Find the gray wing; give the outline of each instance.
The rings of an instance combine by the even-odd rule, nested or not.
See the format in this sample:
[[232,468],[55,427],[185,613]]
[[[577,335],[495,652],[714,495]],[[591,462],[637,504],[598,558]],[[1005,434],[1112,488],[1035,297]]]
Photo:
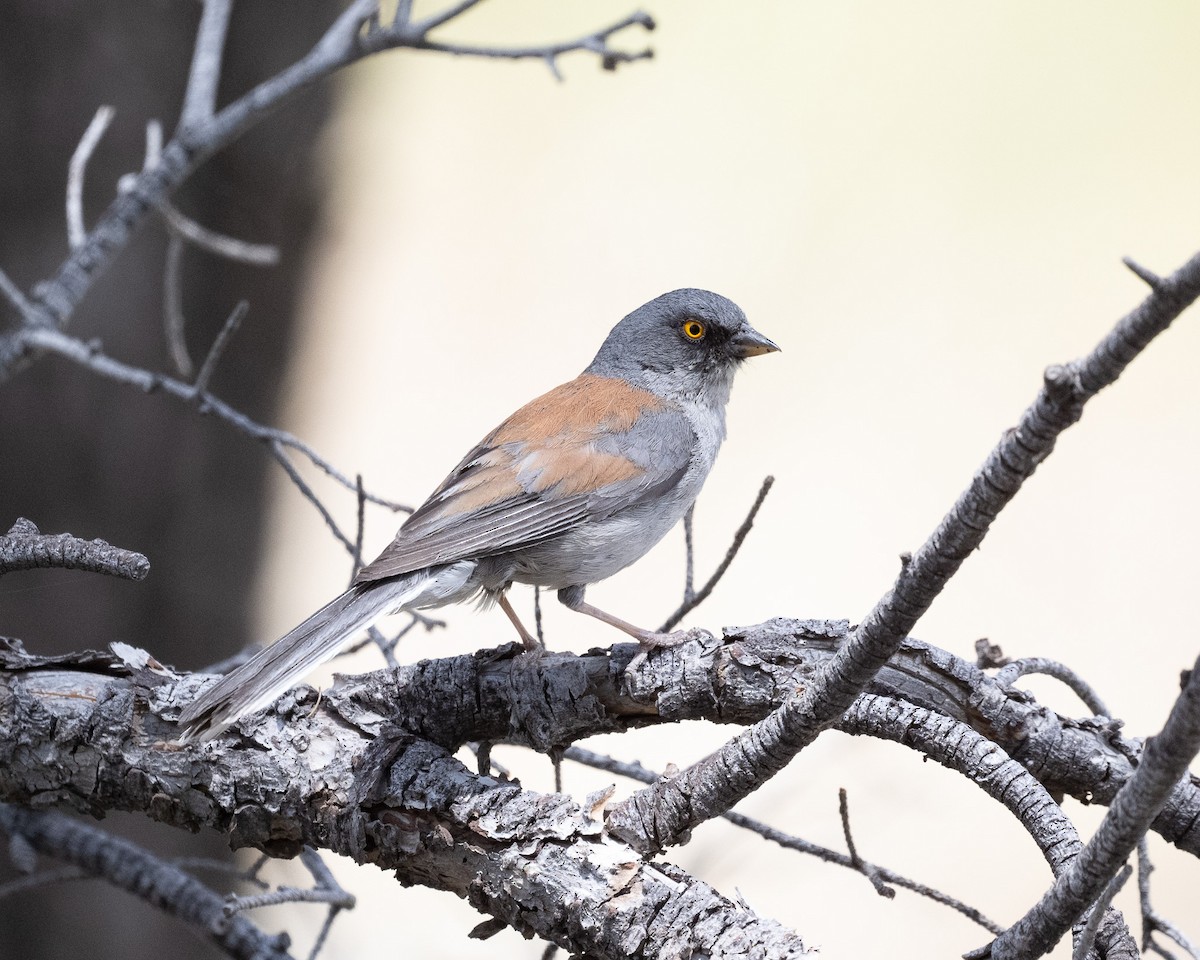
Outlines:
[[604,519],[672,488],[688,470],[696,441],[695,432],[680,408],[663,404],[639,417],[625,430],[564,430],[538,440],[516,438],[502,425],[471,452],[421,507],[409,517],[387,549],[357,575],[355,583],[370,582],[461,559],[493,556],[537,544],[585,523]]

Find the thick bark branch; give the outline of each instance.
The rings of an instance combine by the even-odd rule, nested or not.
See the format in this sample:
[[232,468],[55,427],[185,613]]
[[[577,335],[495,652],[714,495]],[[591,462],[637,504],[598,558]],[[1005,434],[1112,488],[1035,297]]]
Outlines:
[[178,681],[169,671],[107,664],[109,673],[33,668],[38,658],[25,658],[26,669],[0,672],[0,797],[36,808],[65,805],[90,814],[112,809],[132,810],[186,829],[212,828],[227,833],[233,846],[252,846],[275,855],[296,855],[307,843],[394,871],[401,881],[453,892],[524,934],[545,938],[577,953],[597,957],[675,957],[705,950],[724,956],[803,957],[810,953],[799,938],[773,921],[760,918],[668,864],[645,864],[637,852],[605,833],[601,816],[604,793],[581,805],[565,796],[535,794],[514,784],[472,774],[440,746],[393,730],[374,738],[327,710],[313,711],[301,690],[251,736],[229,735],[206,747],[179,749],[166,742],[175,733],[176,694],[192,695],[195,680]]
[[0,575],[17,571],[44,568],[76,569],[106,574],[132,580],[143,580],[149,573],[149,562],[145,555],[113,546],[102,540],[87,541],[67,534],[50,535],[42,534],[34,523],[24,518],[18,518],[6,535],[0,536]]
[[[517,645],[344,678],[324,695],[321,707],[370,732],[386,719],[401,716],[407,730],[450,747],[477,741],[519,743],[545,751],[594,735],[664,722],[698,719],[739,724],[755,723],[820,671],[850,634],[846,621],[799,621],[780,618],[752,627],[728,629],[721,640],[705,635],[679,645],[642,654],[632,643],[583,654],[550,653],[536,659],[517,656]],[[1065,719],[1037,703],[1027,692],[1002,686],[971,662],[910,639],[876,677],[868,690],[929,708],[966,723],[1017,759],[1055,795],[1068,794],[1085,803],[1109,804],[1134,771],[1143,747],[1138,740],[1120,737],[1118,724],[1106,718]],[[1152,828],[1185,851],[1200,857],[1200,781],[1187,777],[1176,786]]]

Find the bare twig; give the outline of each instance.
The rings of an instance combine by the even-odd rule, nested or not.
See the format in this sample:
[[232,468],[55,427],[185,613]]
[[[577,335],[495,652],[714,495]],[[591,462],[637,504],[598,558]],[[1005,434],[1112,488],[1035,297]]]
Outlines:
[[[185,240],[202,249],[221,257],[255,266],[273,266],[279,262],[281,251],[274,245],[252,243],[228,236],[205,227],[181,212],[165,197],[157,202],[157,210],[162,214],[173,240]],[[162,160],[162,127],[156,119],[147,122],[145,155],[143,162],[143,172],[154,170]],[[118,190],[124,193],[136,189],[137,175],[127,174],[118,180]]]
[[1139,898],[1143,925],[1141,946],[1144,952],[1152,950],[1172,960],[1172,955],[1153,940],[1154,932],[1160,932],[1185,951],[1194,960],[1200,960],[1200,949],[1189,941],[1178,928],[1158,915],[1151,902],[1150,883],[1150,876],[1154,868],[1149,856],[1149,846],[1147,838],[1143,836],[1138,845],[1138,878]]
[[15,878],[0,885],[0,900],[18,894],[31,890],[66,882],[83,879],[94,879],[88,874],[73,865],[56,869],[50,869]]
[[102,105],[97,111],[80,140],[69,162],[66,198],[66,210],[68,237],[72,251],[78,251],[87,239],[82,205],[84,180],[87,165],[94,151],[114,117],[115,111],[111,106]]
[[260,855],[249,868],[242,867],[234,862],[207,857],[180,857],[170,860],[175,866],[193,873],[199,871],[212,872],[233,877],[244,882],[250,883],[262,889],[267,889],[271,885],[258,875],[264,863],[271,859]]
[[[687,594],[691,584],[691,571],[689,563],[687,583],[684,602],[659,628],[659,632],[667,632],[674,628],[684,617],[707,599],[721,579],[728,570],[753,526],[754,521],[762,505],[774,482],[774,476],[766,476],[752,505],[742,524],[735,533],[733,540],[722,561],[704,585],[689,598]],[[692,557],[690,535],[688,545],[688,558]],[[690,528],[684,529],[690,533]]]
[[1122,788],[1087,846],[1033,908],[991,944],[989,953],[993,960],[1036,957],[1048,951],[1098,897],[1140,841],[1200,748],[1200,659],[1190,673],[1161,733],[1146,742],[1141,760],[1131,779]]
[[685,540],[685,580],[683,598],[683,603],[687,604],[693,601],[695,596],[694,581],[694,523],[695,503],[693,503],[686,512],[683,518],[683,525]]
[[68,534],[49,535],[41,534],[36,525],[24,518],[19,518],[5,536],[0,536],[0,575],[16,571],[43,568],[76,569],[105,574],[131,580],[140,580],[146,578],[150,568],[148,559],[142,554],[112,546],[103,540],[86,541]]
[[186,344],[185,331],[186,324],[182,304],[181,267],[185,244],[179,235],[172,233],[169,238],[164,260],[163,297],[164,332],[170,358],[177,373],[185,379],[193,377],[194,367]]
[[839,788],[839,813],[843,829],[844,837],[852,865],[871,882],[877,894],[889,899],[894,898],[895,890],[887,886],[879,875],[878,871],[862,860],[857,851],[853,838],[850,823],[848,807],[848,795],[845,788]]
[[879,600],[820,674],[770,715],[674,779],[641,790],[610,811],[609,824],[614,833],[647,854],[678,842],[696,825],[730,808],[782,769],[798,753],[844,713],[892,655],[967,557],[979,546],[995,518],[1052,450],[1060,433],[1079,420],[1087,400],[1117,379],[1126,366],[1200,294],[1200,254],[1196,254],[1119,323],[1087,357],[1066,365],[1047,368],[1043,387],[1016,427],[1006,433],[933,534],[902,568],[892,588]]
[[[457,18],[479,4],[482,0],[461,0],[411,26],[412,32],[424,36],[432,30],[453,19]],[[401,23],[405,23],[411,14],[408,8]],[[401,17],[399,7],[397,13],[397,18]]]
[[279,439],[269,439],[268,448],[273,456],[305,499],[311,503],[321,516],[333,536],[338,540],[351,556],[355,555],[355,545],[340,528],[329,509],[305,480],[287,455],[285,448]]
[[215,110],[224,48],[233,0],[204,0],[203,10],[195,44],[180,120],[181,126],[190,127],[199,126],[211,118]]
[[995,676],[996,682],[1003,687],[1011,687],[1019,677],[1031,674],[1043,674],[1059,680],[1068,686],[1095,715],[1108,717],[1112,716],[1107,707],[1096,691],[1073,670],[1060,662],[1039,657],[1016,660],[1002,668]]
[[33,305],[26,298],[20,289],[3,270],[0,270],[0,294],[13,306],[24,321],[28,323],[40,322]]
[[1079,934],[1073,947],[1072,960],[1085,960],[1093,949],[1101,921],[1116,895],[1128,880],[1132,873],[1132,867],[1127,865],[1109,881],[1089,912],[1087,920]]
[[[249,301],[241,300],[235,305],[212,344],[193,383],[193,389],[198,398],[207,396],[209,382],[228,344],[239,328],[249,309]],[[361,491],[361,475],[356,480],[356,489],[362,497],[366,497]]]
[[598,55],[604,70],[614,70],[620,64],[653,58],[653,51],[649,48],[631,52],[610,47],[609,41],[614,34],[633,26],[640,26],[648,31],[655,29],[655,22],[647,13],[637,11],[609,26],[572,40],[549,44],[520,47],[500,47],[440,42],[427,37],[431,30],[474,6],[474,2],[457,3],[448,10],[416,23],[401,24],[398,29],[371,31],[363,39],[369,49],[377,43],[395,43],[397,37],[403,38],[401,45],[416,49],[442,52],[454,55],[509,60],[534,59],[544,61],[557,80],[563,80],[557,64],[558,57],[577,51],[589,51]]
[[361,472],[355,476],[356,510],[356,520],[354,548],[352,558],[352,567],[350,575],[350,586],[353,586],[358,570],[363,566],[363,544],[365,533],[365,513],[366,499],[362,476]]
[[159,208],[173,233],[209,252],[231,260],[256,266],[273,266],[280,261],[280,249],[273,245],[247,242],[209,229],[183,214],[168,201],[164,201]]
[[1156,274],[1139,264],[1130,257],[1122,257],[1122,261],[1127,268],[1146,283],[1153,290],[1157,290],[1163,280]]
[[372,643],[379,649],[388,667],[393,669],[399,666],[395,651],[400,641],[417,626],[422,626],[427,632],[447,626],[444,621],[429,617],[416,611],[405,611],[409,618],[409,622],[397,632],[389,636],[374,625],[368,627],[365,638],[343,649],[338,658],[348,656],[361,650]]
[[[399,16],[390,28],[379,27],[378,0],[353,0],[304,57],[211,115],[207,120],[180,125],[174,137],[162,148],[158,163],[138,174],[110,205],[93,229],[60,267],[54,277],[39,286],[36,308],[55,324],[64,325],[97,278],[108,268],[150,211],[158,209],[205,159],[222,149],[284,101],[349,64],[385,50],[401,48],[442,49],[415,31],[407,16]],[[606,67],[648,55],[649,51],[629,55],[607,46],[612,34],[635,24],[650,30],[654,21],[640,12],[570,43],[510,50],[479,47],[445,48],[447,52],[479,56],[548,58],[574,50],[596,52]],[[199,120],[209,100],[211,69],[199,70],[190,120]],[[219,10],[211,12],[212,30],[202,29],[197,41],[201,49],[193,59],[216,64],[211,54]],[[20,368],[21,350],[0,349],[0,379]]]
[[314,885],[309,888],[279,887],[262,893],[245,896],[231,895],[226,899],[223,909],[227,917],[247,910],[293,902],[324,903],[342,909],[352,909],[355,904],[355,897],[342,888],[322,861],[318,852],[306,846],[301,854],[301,861],[313,877]]

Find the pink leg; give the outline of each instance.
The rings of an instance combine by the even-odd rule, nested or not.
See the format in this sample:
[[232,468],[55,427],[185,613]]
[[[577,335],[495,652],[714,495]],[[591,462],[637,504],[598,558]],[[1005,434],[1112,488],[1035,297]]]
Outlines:
[[500,593],[497,602],[518,632],[526,650],[539,650],[544,649],[544,645],[526,629],[508,600],[506,593]]

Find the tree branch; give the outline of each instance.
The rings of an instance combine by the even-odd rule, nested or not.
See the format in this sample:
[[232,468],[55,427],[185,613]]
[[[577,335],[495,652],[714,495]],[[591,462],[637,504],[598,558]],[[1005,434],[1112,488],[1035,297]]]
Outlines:
[[1154,941],[1153,936],[1154,932],[1161,932],[1185,951],[1192,960],[1200,960],[1200,948],[1192,944],[1175,926],[1158,915],[1151,902],[1150,885],[1150,875],[1154,869],[1150,860],[1147,840],[1144,836],[1139,842],[1138,855],[1138,881],[1140,908],[1142,916],[1143,930],[1141,945],[1143,952],[1153,950],[1172,960],[1172,956]]
[[1083,852],[1028,913],[991,944],[989,954],[995,960],[1011,960],[1018,957],[1037,957],[1049,951],[1087,908],[1099,897],[1140,841],[1200,749],[1200,659],[1190,673],[1161,733],[1146,742],[1138,768],[1114,799],[1111,808]]
[[11,837],[19,837],[38,851],[78,867],[86,873],[127,891],[199,930],[208,941],[234,960],[290,960],[288,935],[269,936],[245,919],[226,915],[224,898],[176,866],[162,861],[136,845],[52,811],[38,812],[0,803],[0,831]]
[[130,580],[142,580],[148,575],[150,566],[148,559],[142,554],[112,546],[103,540],[86,541],[67,534],[51,535],[41,534],[36,525],[25,518],[18,518],[6,535],[0,537],[0,575],[17,571],[41,568],[77,569],[106,574]]
[[659,632],[669,632],[688,614],[708,598],[717,584],[728,570],[753,526],[755,518],[774,482],[774,476],[766,476],[745,519],[736,532],[724,558],[707,582],[697,591],[692,590],[693,555],[692,548],[692,508],[685,516],[685,534],[687,549],[687,564],[683,604],[659,627]]
[[1073,670],[1060,662],[1047,658],[1036,657],[1017,660],[1003,667],[994,677],[999,686],[1009,687],[1020,677],[1031,674],[1043,674],[1059,680],[1068,686],[1080,699],[1094,715],[1108,717],[1112,716],[1104,702],[1093,688]]
[[[52,278],[38,285],[32,308],[60,327],[68,321],[91,286],[127,244],[151,211],[159,209],[197,167],[287,100],[340,69],[370,55],[405,47],[484,57],[531,57],[554,63],[556,57],[573,50],[588,50],[600,56],[604,67],[650,55],[648,50],[630,55],[608,47],[608,40],[617,32],[635,24],[651,30],[654,21],[640,12],[570,43],[517,49],[441,46],[405,20],[385,28],[378,24],[378,0],[354,0],[303,58],[208,117],[215,92],[214,67],[220,67],[216,41],[224,34],[222,2],[207,3],[194,55],[185,118],[170,141],[163,147],[159,162],[135,175],[117,196],[89,234],[71,228],[82,240]],[[24,356],[20,346],[0,341],[0,382],[18,368]],[[450,16],[464,12],[469,7],[461,5]]]
[[88,162],[115,115],[112,106],[104,105],[99,108],[83,134],[69,162],[66,201],[67,232],[72,251],[78,250],[88,240],[82,206],[84,176]]
[[[406,729],[452,748],[467,742],[516,743],[544,751],[603,733],[617,733],[646,725],[699,719],[749,725],[769,714],[791,691],[825,669],[850,632],[846,621],[803,621],[776,619],[754,627],[728,629],[722,641],[705,636],[642,656],[633,643],[581,654],[549,653],[535,660],[517,656],[515,646],[346,677],[324,692],[322,707],[352,726],[374,732],[386,718],[402,718]],[[1123,739],[1112,721],[1091,719],[1064,721],[1024,692],[1005,688],[968,661],[910,639],[871,684],[871,691],[937,711],[967,724],[1018,760],[1054,794],[1068,794],[1086,803],[1109,804],[1134,771],[1142,748],[1138,740]],[[1153,826],[1167,841],[1200,858],[1200,785],[1190,780],[1179,783]],[[241,736],[283,721],[264,713],[240,722]]]
[[212,117],[215,111],[224,48],[233,0],[204,0],[203,10],[195,44],[179,126],[193,128],[201,125]]
[[786,766],[792,758],[842,715],[896,650],[962,563],[980,544],[995,518],[1053,449],[1059,434],[1080,419],[1084,404],[1101,389],[1115,381],[1126,366],[1200,294],[1200,252],[1175,273],[1158,284],[1147,299],[1128,315],[1082,360],[1046,369],[1044,386],[1015,429],[1008,431],[934,533],[902,568],[896,582],[859,625],[826,668],[772,714],[681,775],[638,792],[608,812],[610,830],[646,854],[680,842],[696,826],[730,808]]
[[[441,52],[461,56],[470,56],[494,59],[538,59],[544,61],[557,80],[563,80],[556,63],[560,56],[577,51],[590,51],[599,55],[604,70],[614,70],[619,64],[653,58],[653,51],[648,48],[632,52],[612,48],[608,42],[612,35],[631,26],[640,26],[650,32],[657,25],[648,14],[638,11],[611,25],[576,39],[553,44],[518,47],[499,47],[440,42],[428,39],[428,31],[476,4],[467,1],[451,7],[447,16],[437,15],[417,23],[411,30],[402,31],[409,39],[404,45],[417,49]],[[367,43],[371,43],[372,34],[368,34]]]
[[270,734],[270,750],[249,750],[229,737],[199,748],[172,749],[163,742],[173,734],[179,701],[192,695],[195,679],[177,681],[152,671],[132,669],[128,678],[54,669],[0,674],[0,796],[36,804],[65,803],[83,811],[134,810],[171,825],[225,831],[234,847],[251,846],[274,855],[296,855],[309,844],[396,872],[398,881],[449,891],[522,933],[547,939],[581,955],[626,959],[632,952],[649,960],[690,955],[701,949],[725,956],[807,957],[811,953],[797,936],[771,920],[762,919],[667,863],[645,864],[633,850],[606,835],[599,816],[607,791],[579,803],[565,796],[536,794],[511,783],[474,775],[441,747],[394,730],[372,737],[305,701],[303,690],[290,695],[294,715]]

